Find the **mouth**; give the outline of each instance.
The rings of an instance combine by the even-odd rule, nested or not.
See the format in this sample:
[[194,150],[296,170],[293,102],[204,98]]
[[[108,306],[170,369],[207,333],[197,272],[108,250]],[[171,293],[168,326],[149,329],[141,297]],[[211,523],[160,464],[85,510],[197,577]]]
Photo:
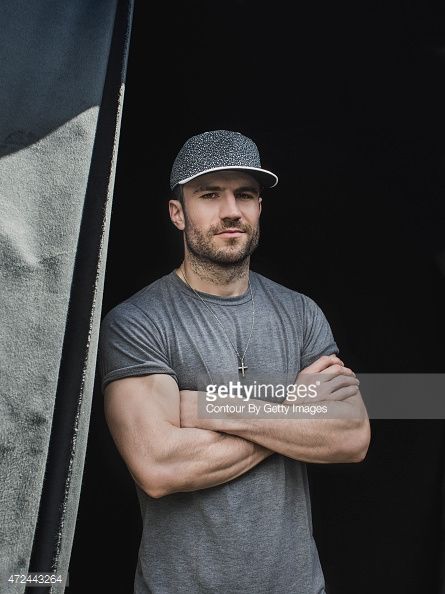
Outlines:
[[234,237],[239,236],[245,233],[245,232],[235,228],[236,229],[226,229],[223,231],[219,233],[217,233],[218,236],[225,237]]

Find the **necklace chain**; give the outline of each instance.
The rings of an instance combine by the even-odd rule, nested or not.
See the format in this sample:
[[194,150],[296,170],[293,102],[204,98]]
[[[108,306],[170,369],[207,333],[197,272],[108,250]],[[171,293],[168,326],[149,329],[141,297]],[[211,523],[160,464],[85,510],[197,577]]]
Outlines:
[[241,355],[236,347],[230,338],[223,324],[217,315],[214,311],[206,302],[201,296],[189,283],[185,273],[184,267],[181,266],[181,271],[183,275],[185,282],[194,293],[201,301],[207,309],[211,312],[218,322],[222,328],[228,340],[235,352],[241,364],[238,369],[242,371],[243,378],[245,374],[244,371],[248,368],[244,364],[244,359],[252,337],[255,320],[255,304],[249,274],[248,284],[250,291],[252,303],[252,321],[251,328],[248,340],[246,346],[242,355]]

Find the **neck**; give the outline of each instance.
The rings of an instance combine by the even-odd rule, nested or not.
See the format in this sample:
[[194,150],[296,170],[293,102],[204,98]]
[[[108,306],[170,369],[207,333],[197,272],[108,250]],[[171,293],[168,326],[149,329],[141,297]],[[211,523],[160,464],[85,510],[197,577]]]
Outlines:
[[239,296],[246,292],[248,288],[249,276],[249,268],[250,258],[246,258],[243,262],[229,267],[201,261],[188,255],[184,259],[181,265],[175,272],[182,278],[192,286],[195,290],[223,297]]

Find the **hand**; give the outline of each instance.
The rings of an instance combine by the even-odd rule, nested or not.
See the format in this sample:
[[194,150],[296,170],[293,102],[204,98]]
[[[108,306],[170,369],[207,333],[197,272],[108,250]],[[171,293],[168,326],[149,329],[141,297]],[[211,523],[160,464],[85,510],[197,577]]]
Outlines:
[[323,356],[307,367],[300,371],[296,380],[296,384],[312,384],[316,382],[320,382],[317,388],[317,396],[311,399],[311,401],[344,400],[353,396],[359,393],[359,381],[353,371],[349,368],[344,366],[344,362],[335,355]]
[[199,394],[197,391],[187,390],[180,390],[180,427],[182,428],[186,427],[190,428],[194,428],[198,427],[198,400]]

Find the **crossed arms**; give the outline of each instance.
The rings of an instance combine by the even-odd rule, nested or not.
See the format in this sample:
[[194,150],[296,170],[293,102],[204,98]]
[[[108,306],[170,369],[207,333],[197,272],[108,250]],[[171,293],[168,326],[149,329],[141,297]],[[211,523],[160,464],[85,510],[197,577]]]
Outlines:
[[196,393],[179,391],[175,380],[168,375],[158,374],[120,379],[107,384],[104,394],[104,408],[106,420],[117,448],[137,485],[151,497],[158,498],[176,492],[194,491],[218,485],[237,478],[276,452],[301,461],[322,463],[345,462],[359,462],[365,457],[370,439],[369,422],[354,374],[335,355],[322,357],[300,373],[329,373],[329,380],[324,383],[324,397],[346,412],[345,418],[319,419],[201,419],[196,417]]

